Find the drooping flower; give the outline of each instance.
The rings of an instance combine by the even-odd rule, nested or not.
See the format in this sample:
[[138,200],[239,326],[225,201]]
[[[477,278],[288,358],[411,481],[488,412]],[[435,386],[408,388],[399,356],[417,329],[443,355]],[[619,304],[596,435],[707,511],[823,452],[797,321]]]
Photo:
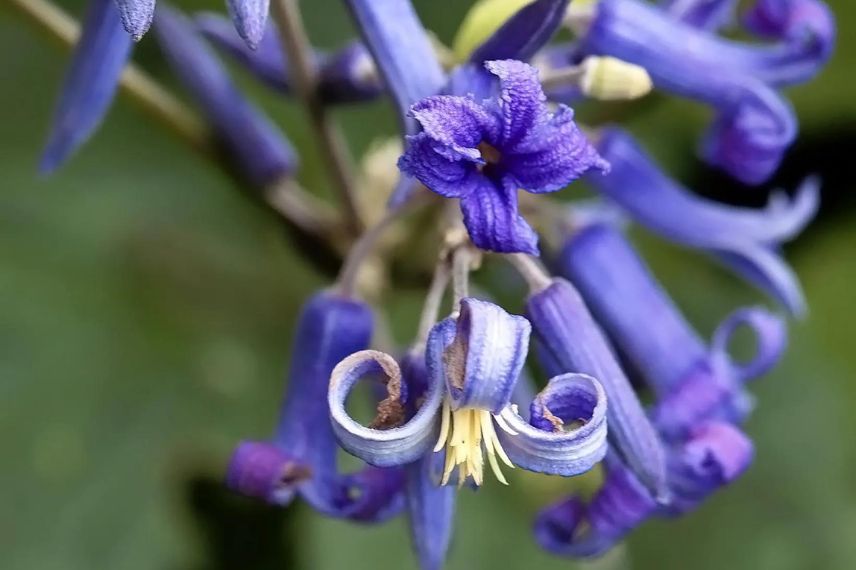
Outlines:
[[752,442],[737,428],[722,422],[710,422],[697,426],[683,442],[669,449],[668,477],[671,500],[668,505],[658,504],[633,473],[614,457],[607,457],[605,481],[600,489],[589,502],[574,495],[545,509],[537,516],[534,527],[535,538],[543,548],[555,554],[577,558],[598,557],[614,546],[631,531],[653,516],[671,517],[692,511],[714,492],[734,482],[752,462],[754,451]]
[[254,185],[262,187],[294,172],[297,166],[297,156],[287,138],[262,111],[249,102],[233,82],[220,62],[189,19],[178,11],[166,6],[160,6],[156,14],[155,30],[165,55],[179,78],[199,104],[206,117],[230,152],[229,154],[245,177]]
[[63,84],[47,143],[39,167],[41,173],[51,173],[61,166],[78,148],[84,144],[100,124],[108,110],[117,90],[121,74],[131,54],[132,42],[122,27],[119,13],[113,0],[90,0],[79,40],[73,54],[71,64]]
[[[558,259],[558,269],[576,284],[594,314],[632,368],[642,376],[659,398],[650,415],[661,435],[671,440],[683,437],[702,422],[719,419],[735,422],[743,421],[751,408],[751,400],[743,385],[768,371],[782,357],[786,344],[786,330],[783,320],[760,308],[743,308],[726,318],[714,334],[711,346],[706,345],[661,287],[620,231],[606,224],[595,223],[577,230],[567,241]],[[749,327],[755,333],[757,349],[753,359],[738,363],[728,352],[732,335],[739,326]]]
[[815,178],[810,178],[801,186],[792,200],[781,192],[775,193],[765,209],[759,210],[729,206],[701,198],[686,190],[658,168],[654,161],[627,132],[613,126],[601,132],[597,142],[598,151],[612,165],[608,176],[594,176],[589,179],[599,193],[628,213],[636,222],[669,240],[708,252],[730,267],[745,279],[773,297],[795,315],[805,313],[805,304],[799,281],[778,251],[781,245],[797,236],[814,216],[819,205],[819,184]]
[[131,36],[134,41],[139,41],[150,28],[155,12],[156,0],[114,0],[119,9],[123,26],[127,33]]
[[430,189],[444,197],[460,199],[465,225],[475,246],[491,251],[537,253],[537,235],[518,212],[518,189],[534,193],[554,192],[564,187],[591,169],[607,170],[607,166],[574,122],[572,109],[562,106],[553,114],[548,112],[535,69],[519,60],[487,61],[485,68],[499,79],[499,94],[478,103],[472,96],[437,96],[424,99],[412,107],[411,113],[423,129],[419,134],[408,137],[408,145],[399,163],[401,170],[418,179]]
[[660,500],[667,500],[665,457],[660,440],[607,340],[574,287],[565,279],[554,279],[542,288],[534,291],[527,300],[526,312],[533,325],[539,343],[541,362],[548,374],[553,375],[572,372],[590,375],[599,379],[608,398],[609,440],[615,449],[643,483]]
[[326,396],[329,376],[337,362],[349,354],[367,348],[372,332],[372,313],[365,304],[338,296],[333,293],[321,292],[308,301],[298,321],[286,394],[274,436],[268,441],[244,441],[237,447],[232,457],[227,474],[227,484],[238,492],[262,498],[273,504],[286,505],[299,493],[313,508],[326,515],[368,522],[379,522],[397,514],[403,506],[404,473],[399,469],[385,469],[369,466],[354,474],[340,474],[337,465],[337,446],[328,415]]

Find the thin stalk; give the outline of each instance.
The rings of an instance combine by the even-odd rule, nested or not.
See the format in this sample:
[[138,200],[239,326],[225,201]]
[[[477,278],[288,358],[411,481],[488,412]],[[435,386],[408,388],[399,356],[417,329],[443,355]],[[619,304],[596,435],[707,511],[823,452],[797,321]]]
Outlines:
[[425,298],[418,328],[416,341],[414,346],[421,350],[425,347],[431,329],[438,320],[441,305],[450,281],[451,276],[448,259],[440,259],[437,264],[432,280]]
[[373,251],[377,243],[386,230],[398,219],[404,208],[389,210],[381,220],[366,230],[356,241],[348,253],[343,264],[336,282],[335,288],[341,295],[349,297],[355,293],[359,272],[365,261]]
[[579,84],[586,72],[584,65],[576,65],[546,70],[542,73],[541,82],[543,89],[550,89]]
[[515,254],[507,254],[503,256],[522,276],[533,293],[543,290],[550,285],[551,281],[550,276],[537,260],[538,259],[526,254],[517,253]]
[[354,186],[355,177],[350,156],[342,134],[330,117],[325,106],[320,98],[318,88],[318,76],[313,59],[312,48],[305,30],[297,0],[273,0],[272,5],[274,18],[279,29],[283,50],[293,72],[295,91],[302,102],[318,134],[322,153],[330,169],[334,184],[340,197],[348,227],[354,234],[359,233],[363,226]]

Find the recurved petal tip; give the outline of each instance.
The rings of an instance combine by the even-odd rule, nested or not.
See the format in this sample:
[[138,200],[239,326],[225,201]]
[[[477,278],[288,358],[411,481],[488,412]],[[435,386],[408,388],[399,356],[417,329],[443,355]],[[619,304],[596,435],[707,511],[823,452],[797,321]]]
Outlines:
[[227,8],[237,31],[251,49],[256,50],[264,37],[269,9],[269,0],[227,0]]
[[227,470],[226,483],[228,487],[238,492],[249,496],[261,498],[272,504],[287,505],[292,499],[296,491],[296,485],[311,476],[309,469],[296,461],[274,445],[264,442],[245,441],[238,445],[233,454]]

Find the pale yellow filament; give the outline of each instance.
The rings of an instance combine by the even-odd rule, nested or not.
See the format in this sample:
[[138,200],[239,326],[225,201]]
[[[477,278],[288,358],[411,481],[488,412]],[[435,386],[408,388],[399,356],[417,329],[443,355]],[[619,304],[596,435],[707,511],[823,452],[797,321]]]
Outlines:
[[493,424],[495,418],[500,428],[512,435],[517,435],[499,416],[494,416],[490,411],[473,408],[465,408],[453,411],[447,397],[442,405],[440,435],[433,451],[438,452],[445,448],[446,454],[444,469],[441,484],[446,486],[456,466],[458,470],[458,485],[462,485],[471,476],[476,485],[482,485],[484,478],[485,453],[492,472],[503,485],[508,483],[501,470],[497,457],[510,468],[514,466],[502,448]]

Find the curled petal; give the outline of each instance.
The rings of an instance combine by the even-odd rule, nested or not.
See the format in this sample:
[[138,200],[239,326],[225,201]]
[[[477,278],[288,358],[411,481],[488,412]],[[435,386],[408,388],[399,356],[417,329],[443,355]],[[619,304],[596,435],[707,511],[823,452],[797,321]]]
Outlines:
[[430,454],[424,456],[418,461],[406,467],[407,477],[406,492],[411,539],[418,558],[421,570],[440,570],[443,566],[451,539],[454,517],[456,494],[455,486],[448,485],[438,485],[439,477],[437,472],[442,470],[443,454]]
[[124,28],[132,37],[134,41],[139,41],[148,30],[153,20],[156,4],[155,0],[115,0],[119,10]]
[[672,442],[684,440],[690,431],[701,422],[720,417],[728,417],[737,422],[742,422],[749,412],[736,414],[735,411],[745,397],[745,391],[742,385],[737,382],[730,368],[704,359],[684,375],[671,391],[660,396],[651,410],[650,415],[658,431],[665,440]]
[[[443,382],[434,382],[429,388],[424,401],[414,416],[402,426],[385,429],[377,429],[361,425],[346,412],[345,403],[349,392],[360,378],[368,374],[384,373],[391,383],[402,381],[399,366],[391,356],[375,351],[361,351],[346,358],[338,364],[331,375],[328,400],[334,431],[340,443],[347,451],[373,465],[384,467],[407,464],[414,461],[431,448],[437,439],[436,428],[438,413],[444,390]],[[426,357],[430,370],[438,366],[442,368],[443,352],[437,342],[432,343],[430,338]],[[448,320],[435,327],[431,336],[450,341],[454,335],[454,323]]]
[[39,165],[40,172],[46,174],[52,173],[59,167],[80,147],[85,143],[101,123],[111,104],[119,83],[120,76],[131,53],[132,41],[120,23],[120,14],[113,0],[90,0],[80,37],[74,51],[69,69],[64,80],[45,149]]
[[506,154],[505,169],[519,187],[533,193],[552,192],[563,188],[590,170],[596,169],[604,173],[609,169],[608,163],[600,157],[597,151],[573,120],[574,112],[568,107],[561,105],[555,114],[543,124],[536,128],[511,150]]
[[500,186],[483,176],[479,175],[472,178],[478,185],[462,196],[461,203],[464,223],[474,244],[481,249],[504,253],[520,252],[538,255],[538,238],[536,233],[520,214],[518,208],[517,189],[509,186]]
[[711,31],[715,31],[733,22],[738,0],[664,0],[664,8],[672,17],[695,27]]
[[[745,308],[734,312],[724,321],[719,325],[714,334],[711,347],[714,355],[727,358],[738,381],[745,382],[758,377],[768,372],[781,358],[787,345],[787,328],[783,319],[778,316],[760,308]],[[754,357],[748,362],[743,364],[737,363],[728,356],[728,348],[734,332],[741,326],[748,326],[753,332],[756,339],[756,349]]]
[[733,271],[765,293],[771,296],[784,306],[790,313],[798,317],[804,317],[807,311],[806,303],[798,277],[780,254],[770,248],[753,244],[738,243],[721,250],[712,250],[716,258]]
[[[456,335],[453,342],[445,349],[444,379],[450,395],[453,410],[470,407],[489,410],[497,414],[507,406],[527,356],[531,324],[523,317],[509,314],[495,304],[473,298],[463,298],[460,303],[460,314],[456,322]],[[441,337],[435,337],[436,341],[441,341]]]
[[519,10],[510,18],[489,38],[471,54],[470,61],[477,63],[491,60],[510,59],[527,61],[546,44],[558,29],[562,22],[568,5],[568,0],[537,0],[528,4]]
[[496,139],[499,126],[495,117],[469,97],[443,95],[425,98],[412,107],[410,113],[419,123],[426,134],[439,144],[449,148],[453,152],[462,159],[482,162],[480,152],[476,147],[485,139],[492,141]]
[[538,76],[538,71],[533,67],[515,60],[486,61],[485,66],[488,71],[499,78],[500,95],[499,108],[503,121],[499,143],[504,148],[512,148],[543,119],[545,98]]
[[344,476],[343,482],[348,498],[341,509],[341,513],[335,515],[355,521],[377,523],[382,523],[400,514],[405,506],[405,496],[400,490],[405,486],[405,473],[403,469],[368,466],[358,471]]
[[404,173],[417,179],[434,192],[445,197],[460,197],[476,193],[486,180],[477,170],[477,165],[460,154],[449,150],[426,133],[419,134],[407,137],[407,144],[405,152],[398,161],[398,167]]
[[289,504],[296,494],[298,485],[304,480],[312,476],[308,467],[272,443],[245,441],[238,445],[233,454],[227,470],[226,483],[230,488],[245,495],[264,499],[270,503],[283,506]]
[[760,210],[730,206],[702,198],[687,190],[663,172],[629,133],[618,128],[609,128],[599,139],[597,147],[604,159],[610,163],[611,169],[607,176],[593,176],[590,180],[597,190],[631,214],[637,222],[671,240],[694,247],[716,247],[742,240],[767,244],[779,244],[797,236],[816,214],[819,203],[819,181],[815,178],[809,178],[801,185],[793,199],[789,200],[783,193],[775,195],[766,208]]
[[610,440],[617,450],[648,488],[659,497],[667,496],[665,455],[659,438],[603,333],[592,317],[575,288],[566,280],[555,278],[550,286],[530,296],[527,302],[527,314],[539,340],[550,355],[550,360],[557,368],[550,372],[577,372],[593,376],[601,383],[609,399],[608,414]]
[[197,101],[205,114],[229,149],[231,156],[251,183],[260,186],[264,186],[295,170],[297,163],[295,152],[286,138],[266,116],[243,96],[209,47],[188,18],[179,12],[165,6],[160,6],[156,16],[156,32],[163,51],[179,78]]
[[262,41],[265,32],[269,8],[269,0],[227,0],[228,11],[238,33],[246,42],[251,49],[256,49]]
[[[502,411],[501,418],[514,433],[498,431],[503,448],[513,463],[528,470],[552,475],[573,476],[586,472],[603,459],[606,452],[607,423],[606,419],[607,399],[602,386],[594,379],[583,374],[565,374],[551,379],[545,389],[536,396],[531,405],[529,422],[525,421],[509,406]],[[565,429],[562,425],[580,422],[581,426]]]

